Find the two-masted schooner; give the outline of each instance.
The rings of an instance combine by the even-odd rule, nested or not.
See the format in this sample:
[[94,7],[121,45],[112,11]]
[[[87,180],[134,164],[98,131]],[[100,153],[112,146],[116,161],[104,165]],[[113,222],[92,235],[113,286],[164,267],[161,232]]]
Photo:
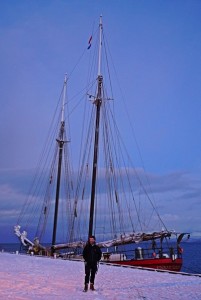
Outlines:
[[[180,244],[185,234],[167,229],[146,189],[146,176],[142,175],[142,170],[135,168],[123,142],[122,136],[116,122],[114,108],[116,101],[112,93],[111,76],[109,69],[109,58],[107,54],[107,44],[103,29],[102,17],[100,17],[96,41],[97,45],[89,61],[94,65],[89,70],[88,82],[84,91],[84,99],[90,100],[90,106],[91,112],[84,108],[84,125],[79,128],[81,144],[78,171],[72,172],[69,144],[73,144],[73,140],[69,143],[70,139],[66,134],[66,128],[65,109],[67,105],[66,95],[67,77],[65,77],[61,100],[60,119],[58,123],[58,129],[53,128],[57,136],[53,135],[47,140],[57,147],[53,151],[52,162],[45,158],[45,167],[40,161],[38,168],[41,175],[34,176],[34,183],[30,191],[31,196],[27,198],[15,228],[15,232],[24,247],[29,248],[29,252],[45,255],[56,255],[68,258],[82,258],[82,250],[89,236],[96,235],[97,243],[102,249],[103,253],[102,261],[118,264],[169,270],[180,271],[182,264],[182,249]],[[50,152],[46,147],[42,153],[50,156]],[[98,64],[98,71],[93,79],[93,73]],[[27,232],[30,225],[29,235],[34,238],[28,238]],[[65,223],[58,225],[61,218]],[[47,236],[53,236],[50,241]],[[86,123],[87,115],[90,120]],[[21,227],[26,230],[21,232]],[[62,191],[61,185],[65,185]],[[92,38],[90,38],[90,47]]]

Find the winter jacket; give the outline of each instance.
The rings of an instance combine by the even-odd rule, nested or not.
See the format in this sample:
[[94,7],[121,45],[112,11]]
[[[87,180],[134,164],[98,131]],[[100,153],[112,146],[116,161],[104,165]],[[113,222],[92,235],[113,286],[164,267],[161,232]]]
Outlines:
[[97,262],[101,259],[102,253],[100,249],[96,244],[92,245],[89,243],[87,243],[83,251],[83,257],[86,263],[87,262],[89,264],[97,264]]

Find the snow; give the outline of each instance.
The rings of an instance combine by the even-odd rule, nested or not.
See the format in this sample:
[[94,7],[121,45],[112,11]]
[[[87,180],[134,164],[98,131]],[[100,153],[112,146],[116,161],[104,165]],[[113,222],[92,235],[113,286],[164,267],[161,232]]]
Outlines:
[[0,299],[24,300],[25,299],[38,299],[43,300],[50,299],[57,299],[61,300],[66,299],[78,300],[83,299],[103,300],[108,299],[112,300],[133,299],[201,299],[201,277],[195,276],[187,276],[179,274],[173,274],[165,272],[159,272],[147,270],[129,268],[100,264],[99,270],[95,282],[96,291],[89,291],[83,294],[84,278],[84,266],[83,262],[77,261],[70,261],[58,259],[24,255],[5,253],[0,253]]

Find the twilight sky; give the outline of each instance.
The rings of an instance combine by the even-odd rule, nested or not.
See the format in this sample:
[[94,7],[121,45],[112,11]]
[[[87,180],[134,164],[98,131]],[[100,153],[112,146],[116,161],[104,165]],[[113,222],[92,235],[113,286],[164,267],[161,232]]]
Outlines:
[[[143,161],[143,164],[148,175],[164,221],[169,225],[170,229],[184,230],[200,236],[201,232],[200,214],[201,210],[201,123],[201,4],[200,0],[165,1],[161,0],[128,0],[124,1],[112,0],[62,0],[52,1],[12,0],[8,1],[0,1],[0,93],[0,130],[1,144],[0,167],[0,242],[16,241],[12,231],[29,186],[33,169],[36,165],[47,135],[48,129],[62,86],[65,73],[70,74],[86,46],[94,26],[98,23],[100,14],[103,14],[103,22],[121,88]],[[121,128],[125,133],[125,139],[131,156],[135,153],[134,146],[130,138],[126,125],[122,121]],[[78,73],[78,81],[74,77],[68,93],[73,95],[76,85],[83,81],[81,68]],[[72,120],[72,139],[79,131],[79,124]],[[137,162],[137,167],[142,168],[142,162]]]

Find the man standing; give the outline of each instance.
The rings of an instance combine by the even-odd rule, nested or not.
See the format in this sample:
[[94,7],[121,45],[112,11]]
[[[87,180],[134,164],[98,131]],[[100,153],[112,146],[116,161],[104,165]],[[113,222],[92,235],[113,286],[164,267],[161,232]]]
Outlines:
[[99,247],[96,245],[95,240],[95,236],[90,236],[88,241],[83,251],[83,256],[85,263],[85,285],[84,290],[86,293],[88,289],[89,279],[90,281],[90,289],[93,290],[94,290],[94,285],[95,275],[97,271],[97,265],[101,258],[102,253]]

